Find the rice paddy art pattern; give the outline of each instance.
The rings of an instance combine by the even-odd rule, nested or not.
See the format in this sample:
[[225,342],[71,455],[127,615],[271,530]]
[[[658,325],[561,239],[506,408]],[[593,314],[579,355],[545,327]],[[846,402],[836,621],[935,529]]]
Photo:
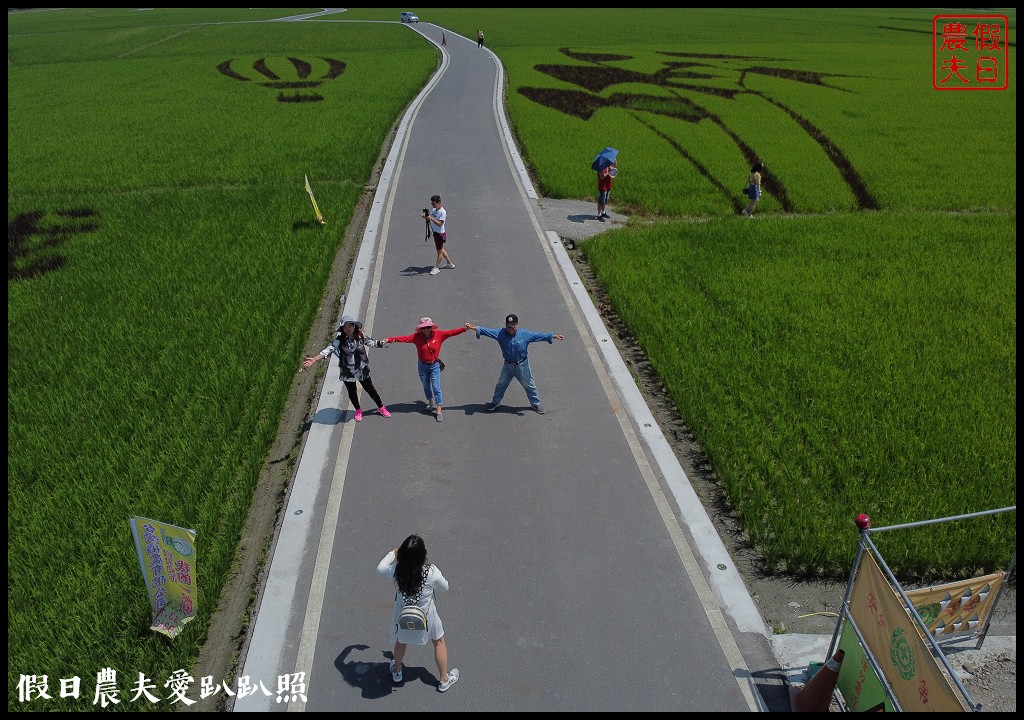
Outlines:
[[99,227],[94,210],[85,208],[56,211],[57,222],[47,221],[47,212],[35,211],[19,214],[8,224],[8,242],[9,254],[8,277],[9,282],[37,277],[64,267],[68,259],[57,250],[76,234],[95,232]]
[[[259,82],[260,86],[281,90],[296,90],[294,94],[278,93],[277,101],[295,103],[323,101],[324,97],[318,93],[304,93],[300,91],[318,88],[322,82],[336,79],[345,71],[346,65],[343,61],[324,57],[319,58],[327,64],[327,69],[319,79],[308,80],[313,71],[313,65],[305,60],[294,57],[287,58],[295,72],[295,79],[284,79],[267,65],[267,58],[260,58],[253,62],[251,70],[266,79]],[[247,83],[253,79],[237,72],[232,68],[233,58],[217,65],[216,70],[227,77]]]
[[[781,69],[762,65],[766,61],[785,62],[780,58],[702,53],[658,52],[662,56],[681,59],[662,62],[663,69],[647,74],[607,64],[634,59],[627,55],[583,53],[561,48],[562,55],[584,64],[536,65],[534,69],[558,80],[575,85],[582,90],[532,87],[519,87],[519,93],[531,101],[586,121],[599,109],[615,107],[628,110],[639,123],[663,139],[738,210],[746,201],[737,199],[735,181],[727,184],[718,179],[686,148],[642,118],[645,112],[693,123],[712,122],[734,143],[750,166],[764,158],[730,126],[728,118],[709,110],[698,102],[701,94],[731,100],[742,94],[754,95],[782,111],[819,146],[852,193],[860,210],[877,210],[879,205],[859,173],[839,147],[819,128],[795,110],[764,92],[748,87],[745,80],[752,74],[818,86],[840,92],[851,91],[829,83],[828,78],[849,76],[806,70]],[[776,199],[783,211],[796,211],[782,179],[769,172],[763,180],[764,190]],[[613,93],[606,97],[600,94],[608,88],[625,83],[652,85],[667,90],[670,96],[638,93]],[[722,86],[731,74],[735,87]]]

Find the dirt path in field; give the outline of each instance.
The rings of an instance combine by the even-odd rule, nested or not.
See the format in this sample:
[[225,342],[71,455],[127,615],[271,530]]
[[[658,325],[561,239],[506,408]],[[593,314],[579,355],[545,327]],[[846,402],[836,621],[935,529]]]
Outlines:
[[[559,234],[629,368],[635,376],[647,402],[735,562],[762,613],[766,625],[781,634],[831,635],[846,583],[812,582],[763,573],[757,553],[750,547],[730,508],[704,455],[650,365],[612,309],[575,245],[579,241],[622,224],[627,217],[613,212],[609,223],[598,223],[593,201],[554,200],[542,198],[539,202],[547,228]],[[296,459],[302,451],[312,406],[319,391],[321,375],[300,371],[297,357],[292,391],[273,447],[263,469],[235,560],[234,573],[226,585],[193,674],[197,684],[204,675],[237,688],[238,660],[244,649],[249,620],[258,604],[265,577],[265,564],[288,493]],[[963,669],[965,685],[985,711],[1016,711],[1016,665],[1015,638],[1012,645],[991,643],[992,649],[958,655],[952,660],[955,670]],[[321,310],[305,344],[308,352],[317,352],[332,336],[342,294],[347,290],[351,266],[361,239],[386,151],[382,152],[348,229],[326,226],[324,232],[344,232],[344,240],[321,301]],[[1015,587],[1003,598],[992,634],[1015,637]],[[181,710],[210,711],[226,709],[223,692]],[[855,534],[851,530],[850,545],[855,545]],[[382,147],[390,149],[390,137]]]

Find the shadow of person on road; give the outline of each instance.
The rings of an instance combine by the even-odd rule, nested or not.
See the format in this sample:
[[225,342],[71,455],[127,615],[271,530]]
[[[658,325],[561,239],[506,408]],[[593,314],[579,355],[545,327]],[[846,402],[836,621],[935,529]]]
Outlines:
[[[387,660],[380,662],[371,662],[360,660],[349,660],[348,656],[355,650],[363,651],[369,649],[370,645],[362,644],[352,644],[343,649],[333,663],[345,682],[351,686],[359,689],[363,698],[368,699],[378,699],[388,696],[396,687],[392,680]],[[391,652],[386,652],[385,656],[390,656]]]
[[354,415],[346,410],[342,410],[338,408],[325,408],[316,412],[309,425],[316,424],[320,424],[331,425],[340,424],[345,421],[346,416],[350,416]]
[[[459,405],[443,405],[444,414],[455,413],[461,410],[466,416],[471,416],[476,414],[489,415],[501,413],[510,414],[524,415],[527,409],[532,413],[532,408],[518,408],[501,405],[495,410],[491,411],[487,410],[486,403],[467,403]],[[421,401],[415,404],[414,409],[421,414],[433,415],[434,411],[429,408],[425,402]],[[394,413],[394,406],[389,405],[389,409]]]
[[[338,408],[323,408],[315,413],[312,419],[304,425],[304,431],[308,431],[313,424],[334,425],[352,422],[354,418],[354,412],[350,409],[342,410]],[[425,401],[418,402],[388,403],[387,406],[392,415],[397,414],[404,414],[416,412],[427,412]],[[368,408],[363,408],[364,420],[378,414],[376,409],[372,405]]]
[[336,659],[334,664],[344,681],[351,686],[359,689],[364,699],[379,699],[387,696],[398,688],[412,682],[419,682],[431,687],[436,687],[440,681],[432,673],[422,667],[413,667],[406,663],[403,667],[403,681],[397,684],[393,682],[390,671],[389,663],[394,657],[390,650],[382,651],[383,661],[377,662],[358,660],[349,660],[348,656],[355,650],[363,651],[369,649],[370,645],[360,644],[352,644],[343,649]]
[[491,414],[513,414],[519,416],[525,416],[528,410],[532,414],[534,412],[530,406],[525,407],[500,404]]
[[[388,402],[387,406],[392,416],[405,414],[422,413],[426,411],[426,401],[419,401],[395,402]],[[363,410],[367,414],[364,418],[376,413],[376,411]]]
[[428,265],[426,266],[410,266],[400,271],[400,275],[405,276],[415,276],[427,274],[435,267],[432,265]]

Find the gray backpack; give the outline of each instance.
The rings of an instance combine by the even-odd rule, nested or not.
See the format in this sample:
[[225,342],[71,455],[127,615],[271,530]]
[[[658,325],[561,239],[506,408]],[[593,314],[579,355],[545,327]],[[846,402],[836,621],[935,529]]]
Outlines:
[[[428,630],[428,617],[430,605],[428,604],[427,610],[422,609],[415,601],[418,597],[412,600],[403,596],[405,603],[400,613],[398,623],[399,629],[403,629],[413,631],[424,631]],[[396,592],[396,601],[398,596]],[[430,603],[434,601],[431,599]]]
[[402,610],[399,617],[399,628],[414,631],[424,631],[428,629],[428,622],[427,615],[418,605],[405,605]]

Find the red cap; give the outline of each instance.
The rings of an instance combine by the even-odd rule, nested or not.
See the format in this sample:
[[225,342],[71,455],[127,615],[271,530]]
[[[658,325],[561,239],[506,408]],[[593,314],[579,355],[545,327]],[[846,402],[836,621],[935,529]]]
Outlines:
[[855,522],[856,526],[862,531],[870,528],[871,524],[870,517],[866,514],[861,513],[856,517]]

